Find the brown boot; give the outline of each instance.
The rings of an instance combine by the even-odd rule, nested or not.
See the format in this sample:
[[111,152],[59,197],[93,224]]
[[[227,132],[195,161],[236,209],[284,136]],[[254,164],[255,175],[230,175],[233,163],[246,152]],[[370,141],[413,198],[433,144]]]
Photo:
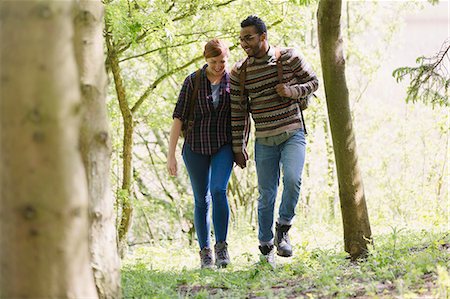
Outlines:
[[214,265],[213,258],[212,250],[209,248],[204,247],[199,253],[200,255],[201,264],[201,268],[213,268]]
[[218,268],[225,268],[230,262],[229,253],[228,255],[227,246],[228,244],[224,241],[218,243],[214,246],[215,252],[215,263]]

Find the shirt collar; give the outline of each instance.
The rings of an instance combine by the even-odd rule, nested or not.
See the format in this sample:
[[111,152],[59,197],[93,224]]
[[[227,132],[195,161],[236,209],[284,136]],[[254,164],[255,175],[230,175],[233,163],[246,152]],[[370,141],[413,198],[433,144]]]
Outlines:
[[[221,80],[221,85],[225,85],[228,86],[229,81],[230,83],[229,73],[227,70]],[[205,81],[206,79],[207,81],[206,67],[207,69],[208,64],[204,64],[204,66],[202,68],[201,74]]]
[[253,57],[249,57],[248,63],[251,64],[256,63],[254,62],[260,63],[271,62],[276,61],[275,48],[276,47],[270,46],[269,47],[269,48],[265,55],[263,57],[259,58]]

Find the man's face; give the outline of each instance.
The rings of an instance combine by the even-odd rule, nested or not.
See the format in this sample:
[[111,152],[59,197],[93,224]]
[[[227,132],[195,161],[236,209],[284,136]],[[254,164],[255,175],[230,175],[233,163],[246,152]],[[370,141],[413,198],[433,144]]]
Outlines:
[[261,34],[258,34],[255,26],[249,26],[241,28],[240,37],[240,44],[249,57],[261,57],[266,53],[261,53],[262,51],[263,42],[265,41],[266,35],[265,33]]

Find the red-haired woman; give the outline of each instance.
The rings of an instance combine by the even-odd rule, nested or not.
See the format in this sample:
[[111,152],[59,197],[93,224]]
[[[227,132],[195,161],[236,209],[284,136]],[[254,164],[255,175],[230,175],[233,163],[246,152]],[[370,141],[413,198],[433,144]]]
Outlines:
[[[226,191],[233,165],[233,154],[231,144],[230,82],[227,67],[229,50],[223,41],[214,38],[205,45],[204,52],[206,63],[201,69],[198,93],[193,116],[194,124],[185,137],[182,154],[190,179],[194,195],[194,223],[200,249],[201,268],[213,268],[214,262],[219,267],[226,267],[230,262],[226,242],[229,218],[229,206]],[[186,78],[181,89],[173,114],[173,122],[170,135],[169,148],[167,159],[167,167],[169,174],[173,176],[177,175],[177,161],[175,155],[175,150],[180,134],[183,122],[187,121],[196,77],[195,71]],[[216,244],[214,245],[215,258],[212,253],[210,235],[210,208],[212,202],[212,219]]]

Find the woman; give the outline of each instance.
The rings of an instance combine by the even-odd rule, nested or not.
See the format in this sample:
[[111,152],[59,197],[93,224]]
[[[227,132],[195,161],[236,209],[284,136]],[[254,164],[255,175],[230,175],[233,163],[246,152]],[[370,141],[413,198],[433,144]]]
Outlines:
[[[210,206],[212,200],[212,217],[216,243],[214,247],[216,267],[226,267],[230,262],[226,242],[229,218],[229,206],[226,191],[233,164],[233,154],[231,144],[231,128],[229,76],[227,69],[229,50],[222,40],[214,39],[206,43],[203,54],[207,63],[201,68],[197,99],[195,103],[192,129],[188,131],[183,147],[182,154],[190,179],[194,195],[194,223],[200,248],[201,268],[213,268],[214,260],[211,248],[210,231]],[[173,122],[170,136],[167,163],[168,173],[173,176],[177,176],[177,161],[175,155],[176,147],[183,123],[189,118],[190,101],[193,95],[196,73],[194,72],[185,79],[173,115]]]

